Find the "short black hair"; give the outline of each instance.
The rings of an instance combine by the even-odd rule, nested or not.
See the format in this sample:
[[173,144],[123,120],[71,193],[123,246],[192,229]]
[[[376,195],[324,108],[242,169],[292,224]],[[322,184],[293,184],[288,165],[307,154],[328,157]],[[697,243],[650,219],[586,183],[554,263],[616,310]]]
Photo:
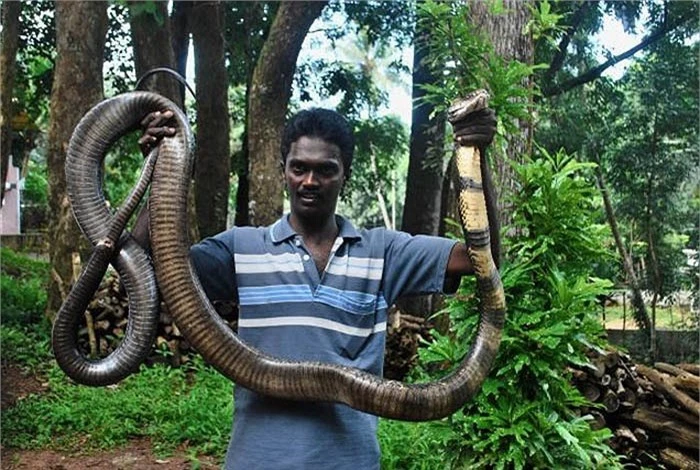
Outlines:
[[284,129],[281,145],[281,162],[284,167],[292,144],[302,137],[316,137],[339,147],[346,177],[350,175],[352,161],[354,153],[354,136],[349,123],[342,115],[332,110],[320,108],[310,108],[299,112],[289,119]]

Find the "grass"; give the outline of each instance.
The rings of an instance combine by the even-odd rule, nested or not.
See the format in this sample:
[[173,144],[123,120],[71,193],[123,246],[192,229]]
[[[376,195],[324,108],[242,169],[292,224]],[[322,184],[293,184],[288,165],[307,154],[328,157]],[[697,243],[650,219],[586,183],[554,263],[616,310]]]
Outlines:
[[[656,328],[678,330],[693,329],[693,324],[694,314],[689,311],[689,308],[676,306],[666,307],[657,306],[656,311]],[[622,306],[613,306],[605,307],[604,312],[604,319],[606,328],[615,329],[622,329],[624,324],[625,329],[629,330],[633,329],[637,329],[629,304],[625,310]],[[647,306],[649,315],[651,316],[651,307]],[[601,310],[600,318],[603,322],[603,313]]]
[[[195,360],[193,365],[186,368],[175,369],[162,365],[146,368],[115,386],[95,388],[77,385],[71,382],[52,360],[42,368],[48,377],[48,391],[39,395],[30,396],[3,412],[1,418],[2,434],[1,441],[3,446],[26,449],[51,448],[74,452],[104,449],[125,444],[132,438],[147,437],[153,443],[155,453],[167,455],[184,443],[193,452],[221,457],[225,454],[232,418],[232,385],[227,379],[200,360]],[[24,366],[37,367],[32,363],[27,363],[26,359],[37,347],[35,341],[38,335],[2,326],[3,351],[13,350],[13,360]]]

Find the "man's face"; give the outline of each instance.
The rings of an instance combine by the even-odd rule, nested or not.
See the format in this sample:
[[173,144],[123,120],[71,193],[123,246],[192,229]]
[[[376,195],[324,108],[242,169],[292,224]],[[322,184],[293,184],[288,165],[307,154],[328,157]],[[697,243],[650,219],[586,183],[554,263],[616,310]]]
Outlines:
[[290,196],[291,211],[298,216],[304,218],[314,217],[321,218],[332,216],[335,212],[337,201],[344,182],[345,177],[341,154],[339,147],[320,138],[303,136],[291,144],[290,150],[285,163],[284,175]]

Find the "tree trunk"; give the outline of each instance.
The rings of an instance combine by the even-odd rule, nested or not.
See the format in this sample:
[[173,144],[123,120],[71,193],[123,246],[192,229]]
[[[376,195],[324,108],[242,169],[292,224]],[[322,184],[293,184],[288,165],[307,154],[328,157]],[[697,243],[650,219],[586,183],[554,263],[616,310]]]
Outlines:
[[[490,3],[476,0],[471,0],[470,5],[470,19],[476,28],[490,38],[496,54],[506,60],[517,60],[526,64],[532,64],[534,59],[534,43],[531,36],[524,34],[525,27],[531,16],[528,6],[534,2],[519,0],[503,0],[502,5],[505,10],[505,14],[495,15],[490,12]],[[516,125],[520,132],[507,136],[508,144],[504,155],[494,147],[491,151],[492,167],[495,171],[494,178],[501,227],[510,226],[513,216],[514,208],[508,205],[506,196],[517,190],[514,173],[509,161],[522,162],[524,156],[531,152],[532,127],[530,122],[526,120],[519,120]],[[532,87],[532,83],[529,79],[521,85],[528,88]]]
[[428,51],[426,45],[428,33],[416,26],[413,71],[412,99],[414,104],[412,115],[409,164],[406,187],[406,194],[402,220],[402,230],[411,234],[420,234],[437,235],[439,230],[442,183],[444,173],[443,166],[444,152],[445,118],[444,114],[429,118],[435,107],[425,102],[419,104],[419,100],[427,93],[422,89],[422,85],[435,83],[435,79],[431,73],[426,62]]
[[[135,69],[137,79],[153,68],[160,67],[176,68],[172,45],[170,23],[167,8],[167,2],[153,2],[156,10],[153,14],[143,11],[139,11],[137,7],[142,6],[144,2],[129,1],[131,31],[133,46]],[[168,98],[182,108],[183,104],[179,84],[173,77],[167,74],[156,74],[146,79],[141,88],[156,92]]]
[[10,158],[12,139],[12,119],[14,115],[12,103],[13,90],[15,81],[15,65],[19,34],[19,19],[22,6],[21,2],[7,1],[2,3],[1,11],[2,29],[0,59],[0,156],[1,160],[0,171],[0,202],[4,197],[5,185]]
[[197,139],[195,175],[195,197],[200,233],[202,237],[212,236],[226,229],[228,205],[230,166],[228,92],[228,82],[224,54],[224,41],[223,36],[224,20],[221,2],[214,2],[198,2],[192,7],[191,27],[194,42],[197,103]]
[[67,198],[64,169],[67,146],[74,128],[85,113],[103,98],[103,82],[102,71],[107,24],[106,3],[86,1],[81,2],[62,0],[56,2],[56,33],[57,53],[50,107],[50,121],[47,163],[48,167],[50,219],[49,224],[49,249],[52,272],[48,295],[47,313],[51,319],[62,303],[61,292],[67,292],[72,276],[72,253],[78,250],[82,237],[73,217]]
[[[139,11],[137,7],[144,2],[129,1],[131,29],[136,76],[140,77],[149,70],[159,67],[166,67],[177,70],[173,48],[173,40],[167,8],[167,2],[154,2],[156,10],[153,14],[143,11]],[[184,109],[184,93],[181,89],[181,84],[170,74],[159,73],[151,76],[142,84],[142,89],[158,93],[170,99],[180,108]],[[197,242],[200,238],[195,207],[195,195],[194,186],[191,186],[188,196],[188,226],[190,239]],[[179,18],[178,27],[182,27],[183,18]],[[180,14],[186,14],[187,10],[182,11],[178,10]],[[188,36],[185,30],[184,35]],[[183,34],[179,29],[179,34]]]
[[639,328],[643,330],[649,335],[651,328],[649,317],[645,307],[640,288],[638,278],[633,265],[632,260],[624,245],[619,229],[609,194],[600,165],[600,158],[594,157],[597,164],[595,172],[599,188],[603,197],[604,206],[607,219],[612,231],[616,246],[623,261],[623,267],[627,276],[629,285],[632,292],[632,304],[635,310],[634,318]]
[[[427,42],[429,32],[417,25],[414,36],[414,47],[412,97],[413,103],[408,172],[406,186],[406,191],[401,230],[414,235],[418,234],[439,235],[444,167],[445,114],[441,114],[431,119],[430,116],[434,109],[432,104],[418,101],[427,93],[421,87],[425,84],[432,84],[436,81],[427,64],[428,47]],[[435,312],[439,304],[439,296],[427,295],[423,296],[402,298],[397,301],[400,312],[424,318]]]
[[[191,13],[193,2],[183,0],[173,1],[173,7],[171,17],[171,25],[172,45],[174,60],[178,73],[186,78],[186,66],[188,58],[190,40],[189,37],[190,32],[189,17]],[[186,90],[184,85],[179,85],[180,95],[180,102],[184,103]]]
[[283,204],[283,183],[280,173],[280,142],[288,104],[291,94],[291,87],[297,58],[304,39],[313,21],[318,17],[326,2],[285,2],[280,5],[266,41],[256,65],[250,91],[247,131],[250,171],[248,176],[250,195],[250,221],[252,225],[266,225],[272,223],[282,214]]

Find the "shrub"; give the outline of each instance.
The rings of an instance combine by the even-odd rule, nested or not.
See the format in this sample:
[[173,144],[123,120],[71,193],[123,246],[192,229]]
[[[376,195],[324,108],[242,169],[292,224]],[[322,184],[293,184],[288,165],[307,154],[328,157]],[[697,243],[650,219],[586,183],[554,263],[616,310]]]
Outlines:
[[[501,345],[495,366],[477,396],[459,412],[443,420],[415,425],[384,425],[389,431],[392,426],[408,426],[415,437],[410,441],[433,443],[423,456],[440,455],[443,459],[439,468],[619,468],[614,452],[605,443],[610,434],[608,430],[592,431],[585,416],[578,416],[576,410],[587,403],[571,383],[565,367],[572,362],[585,362],[584,346],[589,342],[601,344],[603,331],[595,316],[596,296],[606,292],[612,283],[592,276],[595,264],[609,256],[605,249],[607,232],[599,224],[599,205],[595,190],[586,175],[590,167],[561,152],[551,155],[540,148],[540,157],[516,167],[522,189],[514,202],[517,209],[511,230],[517,234],[509,242],[501,274],[506,293],[508,311]],[[434,331],[434,341],[421,351],[417,380],[434,379],[459,364],[477,328],[477,300],[464,285],[456,297],[448,300],[446,310],[453,326],[450,336]],[[423,453],[421,446],[400,444],[408,449],[393,447],[391,437],[384,440],[387,462],[402,462],[395,455]]]
[[19,325],[23,326],[34,325],[42,321],[44,311],[46,306],[48,278],[50,269],[49,264],[43,261],[35,260],[6,248],[2,248],[0,252],[0,309],[3,325]]

